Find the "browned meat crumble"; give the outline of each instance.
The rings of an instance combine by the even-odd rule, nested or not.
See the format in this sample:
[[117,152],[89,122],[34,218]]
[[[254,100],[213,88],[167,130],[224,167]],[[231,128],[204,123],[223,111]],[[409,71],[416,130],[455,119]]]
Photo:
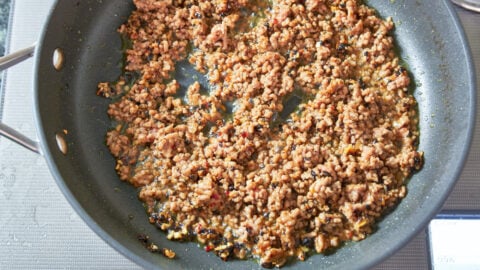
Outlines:
[[[99,83],[98,94],[113,99],[107,113],[119,125],[107,134],[107,145],[117,161],[116,169],[120,178],[140,188],[139,197],[147,207],[151,222],[167,233],[167,238],[174,240],[196,240],[223,259],[257,257],[264,267],[282,266],[291,257],[304,260],[311,251],[322,253],[347,241],[360,241],[372,232],[375,222],[406,195],[405,180],[423,164],[423,154],[415,149],[418,136],[416,102],[408,90],[410,78],[395,54],[391,32],[394,26],[391,19],[382,20],[374,10],[355,0],[211,0],[133,0],[137,8],[118,30],[131,41],[132,47],[126,51],[125,73],[116,83]],[[178,61],[186,60],[208,78],[210,87],[206,90],[196,81],[183,90],[173,76]]]

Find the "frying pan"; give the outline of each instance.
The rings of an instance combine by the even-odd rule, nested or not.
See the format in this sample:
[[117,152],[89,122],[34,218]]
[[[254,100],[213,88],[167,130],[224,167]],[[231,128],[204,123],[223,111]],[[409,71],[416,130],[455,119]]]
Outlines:
[[[255,260],[226,262],[197,247],[195,243],[169,242],[163,233],[148,223],[144,209],[137,198],[136,189],[119,180],[114,170],[115,163],[104,143],[105,133],[113,126],[106,113],[109,101],[96,96],[96,84],[102,81],[113,81],[121,74],[122,54],[122,41],[116,30],[127,18],[134,7],[131,1],[94,0],[88,1],[59,1],[54,5],[35,52],[35,71],[34,84],[35,114],[38,142],[29,139],[0,123],[0,133],[43,155],[58,185],[73,207],[90,227],[108,243],[131,260],[146,268],[177,269],[251,269],[260,268]],[[381,16],[392,16],[396,25],[395,36],[402,56],[416,85],[414,93],[419,105],[421,135],[419,149],[425,152],[425,164],[422,170],[414,175],[408,182],[408,194],[393,212],[380,221],[376,232],[361,242],[348,243],[332,254],[311,256],[306,262],[289,263],[283,269],[367,269],[382,261],[399,249],[421,230],[442,206],[460,173],[468,152],[473,130],[475,113],[475,75],[467,42],[457,17],[448,1],[374,0],[366,2],[378,10]],[[147,234],[159,246],[174,249],[178,258],[170,260],[146,250],[136,238],[139,233]],[[64,60],[61,68],[57,69],[53,66],[54,51],[60,52]],[[66,144],[66,151],[59,150],[57,136],[62,137]],[[31,48],[19,53],[24,56],[33,52]]]

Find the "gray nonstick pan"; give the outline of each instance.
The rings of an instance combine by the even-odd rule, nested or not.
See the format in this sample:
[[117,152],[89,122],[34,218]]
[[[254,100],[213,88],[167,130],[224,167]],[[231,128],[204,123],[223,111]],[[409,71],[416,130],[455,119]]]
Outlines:
[[[85,1],[56,1],[34,53],[36,70],[34,80],[35,114],[38,140],[29,140],[0,123],[1,133],[44,156],[54,177],[67,199],[88,225],[108,243],[131,260],[148,269],[256,269],[261,267],[253,260],[224,262],[213,254],[205,252],[194,243],[171,242],[166,239],[165,234],[149,223],[143,207],[137,197],[137,189],[120,181],[114,170],[115,163],[104,143],[106,131],[113,127],[106,111],[109,100],[96,96],[97,82],[114,81],[120,74],[123,60],[121,36],[115,31],[127,18],[134,7],[131,1],[91,0]],[[449,1],[443,0],[398,0],[394,1],[372,0],[366,2],[378,10],[381,16],[391,16],[396,24],[395,35],[402,57],[408,66],[416,85],[414,92],[419,105],[420,121],[420,139],[419,150],[425,153],[425,166],[408,181],[408,196],[394,210],[379,223],[377,231],[361,242],[349,243],[332,254],[311,256],[307,261],[288,264],[283,269],[367,269],[377,264],[398,250],[423,228],[442,206],[459,176],[467,155],[473,131],[476,101],[474,69],[466,39],[458,19]],[[149,252],[137,238],[139,234],[146,234],[159,246],[173,249],[178,257],[173,260]],[[33,47],[18,54],[24,56],[33,53]]]

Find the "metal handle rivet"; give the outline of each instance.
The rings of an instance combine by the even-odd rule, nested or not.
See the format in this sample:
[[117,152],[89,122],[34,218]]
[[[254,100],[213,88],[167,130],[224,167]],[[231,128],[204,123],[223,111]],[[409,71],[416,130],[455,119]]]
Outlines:
[[58,71],[61,70],[64,64],[64,54],[62,49],[58,48],[54,50],[53,55],[53,64],[54,68]]

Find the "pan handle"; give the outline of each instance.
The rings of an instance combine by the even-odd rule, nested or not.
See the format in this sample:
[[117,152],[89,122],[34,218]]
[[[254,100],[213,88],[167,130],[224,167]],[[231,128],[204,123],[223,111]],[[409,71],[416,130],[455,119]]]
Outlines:
[[[5,137],[30,150],[36,153],[41,153],[40,150],[39,143],[31,139],[10,127],[0,122],[0,135]],[[6,56],[0,57],[0,71],[4,70],[33,56],[35,50],[36,44],[28,47],[17,51]]]

